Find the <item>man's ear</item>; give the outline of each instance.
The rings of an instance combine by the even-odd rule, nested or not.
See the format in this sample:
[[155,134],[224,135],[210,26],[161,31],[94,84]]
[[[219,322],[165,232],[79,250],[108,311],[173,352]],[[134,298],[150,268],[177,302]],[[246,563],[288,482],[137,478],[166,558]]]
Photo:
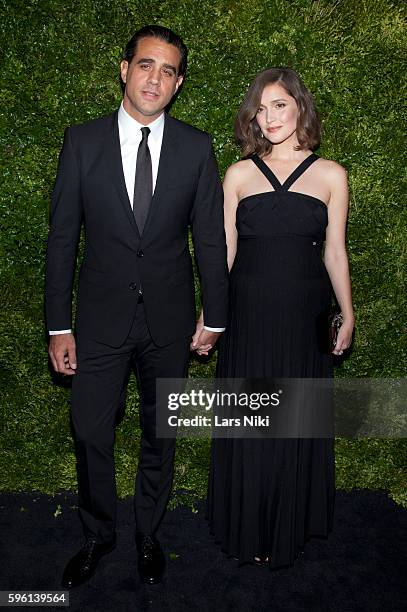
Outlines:
[[184,79],[184,76],[179,76],[177,79],[175,87],[175,94],[181,85]]
[[126,60],[122,60],[120,67],[121,78],[124,83],[126,83],[127,73],[129,65],[128,61]]

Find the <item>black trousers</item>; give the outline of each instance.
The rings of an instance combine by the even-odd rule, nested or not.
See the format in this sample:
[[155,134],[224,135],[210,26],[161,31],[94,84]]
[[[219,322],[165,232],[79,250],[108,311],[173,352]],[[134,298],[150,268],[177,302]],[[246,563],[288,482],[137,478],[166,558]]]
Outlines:
[[135,484],[134,506],[135,510],[136,530],[151,535],[155,533],[164,515],[172,486],[175,439],[160,439],[156,437],[156,378],[185,378],[187,373],[190,337],[182,338],[165,347],[157,347],[152,341],[147,325],[143,303],[137,305],[134,321],[128,337],[120,348],[112,348],[95,341],[83,343],[78,338],[77,349],[77,371],[72,382],[72,407],[71,414],[75,437],[78,480],[78,497],[79,513],[86,537],[97,537],[101,542],[110,540],[115,533],[117,500],[114,458],[114,450],[116,415],[122,401],[131,368],[135,365],[140,397],[141,450]]

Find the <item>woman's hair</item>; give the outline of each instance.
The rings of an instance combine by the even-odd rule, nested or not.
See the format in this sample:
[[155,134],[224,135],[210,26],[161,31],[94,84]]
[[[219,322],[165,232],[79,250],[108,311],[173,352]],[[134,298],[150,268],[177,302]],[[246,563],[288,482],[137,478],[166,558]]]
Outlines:
[[300,77],[293,69],[285,67],[267,69],[259,73],[251,84],[239,109],[235,123],[235,132],[236,142],[240,146],[243,158],[256,152],[261,158],[272,150],[272,144],[268,139],[264,138],[256,119],[257,112],[260,106],[263,91],[266,86],[273,83],[279,83],[296,102],[299,111],[297,121],[296,133],[299,144],[296,150],[307,149],[315,150],[319,145],[321,136],[321,125],[312,94],[305,86]]

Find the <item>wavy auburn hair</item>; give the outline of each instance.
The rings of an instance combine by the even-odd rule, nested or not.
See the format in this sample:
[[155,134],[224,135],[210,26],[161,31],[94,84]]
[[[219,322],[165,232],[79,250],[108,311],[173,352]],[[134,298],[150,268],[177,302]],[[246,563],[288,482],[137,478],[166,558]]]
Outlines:
[[312,93],[305,86],[300,77],[293,69],[286,67],[272,67],[259,73],[251,84],[240,106],[235,122],[235,139],[241,149],[243,158],[255,153],[262,157],[272,151],[272,143],[264,137],[256,120],[256,115],[261,103],[261,99],[264,88],[270,84],[277,83],[281,85],[289,95],[295,99],[299,111],[297,121],[296,133],[299,144],[296,150],[307,149],[315,150],[319,145],[321,137],[321,124]]

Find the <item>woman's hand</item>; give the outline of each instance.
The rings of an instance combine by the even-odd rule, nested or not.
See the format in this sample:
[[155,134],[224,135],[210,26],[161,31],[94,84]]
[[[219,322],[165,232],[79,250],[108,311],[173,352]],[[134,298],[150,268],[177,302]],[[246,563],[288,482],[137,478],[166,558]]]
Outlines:
[[344,319],[343,323],[340,328],[338,332],[337,342],[333,351],[332,351],[334,355],[339,355],[343,354],[343,351],[350,347],[352,341],[352,337],[354,326],[354,319]]
[[202,310],[196,324],[196,329],[191,341],[190,345],[190,349],[191,351],[196,350],[196,349],[198,345],[198,340],[204,326],[204,319],[203,312]]

